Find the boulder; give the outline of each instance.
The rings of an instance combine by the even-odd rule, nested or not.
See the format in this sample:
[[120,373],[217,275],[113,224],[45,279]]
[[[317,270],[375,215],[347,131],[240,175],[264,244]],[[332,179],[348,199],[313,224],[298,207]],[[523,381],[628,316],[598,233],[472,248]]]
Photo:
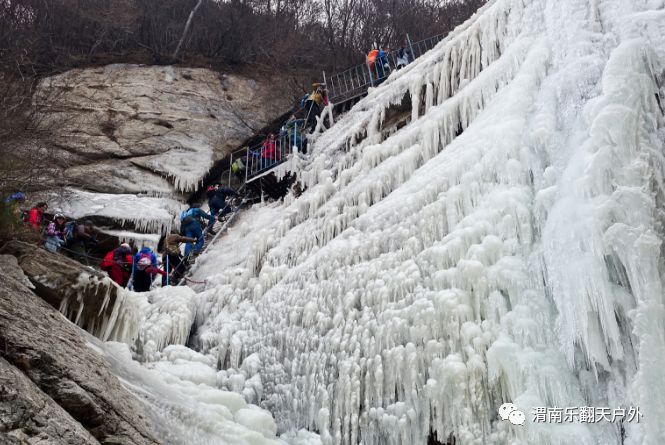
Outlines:
[[172,195],[178,191],[191,192],[213,165],[255,132],[285,112],[291,104],[288,96],[274,87],[281,84],[275,79],[263,78],[258,81],[244,76],[219,73],[208,69],[116,64],[107,66],[73,70],[45,79],[40,85],[34,101],[43,112],[45,125],[52,124],[53,133],[46,142],[70,185],[88,191],[108,193],[149,193],[153,195]]
[[4,359],[0,358],[0,415],[0,435],[3,444],[24,444],[37,443],[47,445],[56,445],[64,443],[71,445],[93,445],[99,443],[87,430],[25,375]]
[[[0,254],[13,256],[22,271],[34,286],[36,294],[62,313],[75,324],[103,340],[113,339],[117,340],[132,341],[131,332],[119,333],[113,330],[125,321],[124,317],[130,316],[130,310],[126,310],[127,293],[108,278],[105,274],[62,255],[52,253],[34,245],[18,241],[10,241],[0,248]],[[4,259],[0,263],[10,265],[12,260]]]
[[0,433],[4,443],[34,443],[139,444],[158,444],[141,403],[123,387],[118,379],[112,374],[103,358],[86,345],[78,328],[66,320],[58,311],[35,295],[22,281],[13,277],[20,272],[16,271],[0,274],[0,355],[0,386],[3,395],[0,399]]

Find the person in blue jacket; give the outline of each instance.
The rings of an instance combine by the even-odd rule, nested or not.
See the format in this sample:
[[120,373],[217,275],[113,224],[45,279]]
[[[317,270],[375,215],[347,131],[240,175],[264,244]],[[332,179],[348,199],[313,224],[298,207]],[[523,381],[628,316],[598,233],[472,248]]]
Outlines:
[[132,276],[132,290],[136,292],[149,292],[155,277],[157,274],[166,275],[166,272],[158,268],[156,254],[148,247],[144,247],[133,257]]
[[192,204],[188,210],[182,212],[180,216],[181,220],[181,227],[180,231],[181,235],[191,238],[195,238],[197,240],[195,244],[191,243],[186,243],[185,256],[189,256],[193,249],[194,256],[201,252],[205,241],[202,226],[200,220],[204,218],[208,220],[208,225],[210,229],[214,223],[214,216],[209,214],[202,210],[198,204]]
[[379,80],[384,80],[390,73],[390,66],[388,56],[390,52],[390,48],[381,48],[378,53],[376,65],[377,65],[377,71]]

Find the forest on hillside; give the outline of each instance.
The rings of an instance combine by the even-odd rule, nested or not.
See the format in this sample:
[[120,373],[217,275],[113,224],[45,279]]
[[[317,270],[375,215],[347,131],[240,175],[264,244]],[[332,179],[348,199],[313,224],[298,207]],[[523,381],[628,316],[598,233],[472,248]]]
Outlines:
[[226,67],[245,64],[259,64],[283,68],[309,68],[336,70],[357,63],[373,44],[396,47],[402,44],[407,33],[414,40],[448,32],[471,15],[486,0],[48,0],[5,0],[0,3],[0,50],[3,72],[17,71],[24,76],[52,74],[70,68],[97,64],[130,62],[148,64],[180,63],[197,66]]

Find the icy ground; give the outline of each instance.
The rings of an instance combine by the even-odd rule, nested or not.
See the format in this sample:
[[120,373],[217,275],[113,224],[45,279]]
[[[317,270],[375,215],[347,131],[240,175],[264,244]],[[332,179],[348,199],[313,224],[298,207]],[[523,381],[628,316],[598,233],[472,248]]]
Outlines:
[[[154,295],[163,305],[150,308],[152,320],[138,327],[144,346],[144,369],[157,374],[179,393],[227,390],[271,412],[276,423],[235,414],[232,418],[268,435],[297,443],[290,434],[301,429],[318,432],[322,444],[427,444],[429,436],[443,443],[454,437],[457,444],[664,444],[665,436],[665,310],[662,283],[665,270],[661,253],[664,234],[664,131],[665,2],[661,0],[494,0],[426,55],[391,77],[319,138],[297,174],[308,188],[298,199],[288,195],[283,204],[258,206],[244,213],[232,230],[200,258],[193,278],[203,282],[182,302]],[[624,407],[639,406],[641,421],[534,423],[535,407]],[[215,431],[218,422],[195,406],[171,412],[177,428],[195,431],[201,421]],[[496,408],[511,401],[528,415],[523,427],[500,421]],[[408,125],[398,128],[384,124],[406,95],[412,105]],[[188,350],[182,344],[188,318],[196,328]],[[173,314],[188,314],[176,323]]]

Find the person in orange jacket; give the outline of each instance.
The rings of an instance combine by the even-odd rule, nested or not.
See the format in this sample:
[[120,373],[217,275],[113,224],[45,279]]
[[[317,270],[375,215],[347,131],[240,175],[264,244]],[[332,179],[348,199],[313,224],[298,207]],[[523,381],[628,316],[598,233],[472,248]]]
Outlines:
[[372,69],[373,71],[375,64],[376,60],[379,54],[379,50],[373,47],[367,55],[367,63],[371,71]]
[[48,205],[44,202],[40,202],[35,206],[29,210],[26,221],[29,224],[36,230],[38,231],[41,229],[41,225],[43,220],[43,214],[48,210]]

